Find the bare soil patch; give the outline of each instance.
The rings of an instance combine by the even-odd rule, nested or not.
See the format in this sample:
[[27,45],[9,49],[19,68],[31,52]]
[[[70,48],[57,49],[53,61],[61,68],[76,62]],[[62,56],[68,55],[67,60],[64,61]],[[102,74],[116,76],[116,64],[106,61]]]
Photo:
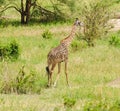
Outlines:
[[113,87],[120,88],[120,78],[118,78],[112,81],[107,84],[108,86]]
[[113,25],[113,29],[112,27],[111,31],[116,31],[120,30],[120,19],[112,19],[108,22]]

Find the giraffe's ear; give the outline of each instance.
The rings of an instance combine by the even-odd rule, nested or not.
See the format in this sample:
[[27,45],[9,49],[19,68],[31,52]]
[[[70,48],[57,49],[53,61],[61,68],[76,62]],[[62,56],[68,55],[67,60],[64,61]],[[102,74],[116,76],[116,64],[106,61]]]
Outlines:
[[81,23],[77,17],[74,24],[74,25],[79,26],[81,25]]
[[84,26],[84,24],[85,23],[81,22],[77,17],[74,23],[74,25],[79,26]]

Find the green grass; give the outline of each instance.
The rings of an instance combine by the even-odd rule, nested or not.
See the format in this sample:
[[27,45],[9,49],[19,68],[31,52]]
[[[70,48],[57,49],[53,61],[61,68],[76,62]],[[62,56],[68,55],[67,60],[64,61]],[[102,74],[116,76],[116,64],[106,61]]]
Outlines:
[[[120,68],[120,51],[119,47],[111,46],[109,44],[109,40],[100,40],[96,41],[95,47],[87,47],[81,50],[73,51],[71,47],[69,52],[68,75],[71,88],[67,87],[65,78],[64,69],[64,62],[62,65],[61,75],[56,88],[46,88],[47,80],[47,76],[45,70],[47,58],[47,55],[50,49],[58,45],[61,39],[65,37],[70,33],[71,29],[71,24],[65,24],[47,25],[41,24],[43,25],[23,26],[18,27],[14,26],[9,26],[5,28],[0,28],[0,41],[7,43],[14,39],[20,44],[21,50],[21,54],[18,60],[13,62],[10,61],[6,62],[0,62],[0,71],[6,81],[8,81],[16,76],[23,65],[25,65],[25,71],[28,75],[32,69],[35,71],[38,77],[36,83],[37,89],[41,89],[38,95],[37,93],[19,94],[14,93],[8,94],[0,94],[0,111],[62,111],[66,110],[71,111],[88,111],[88,109],[91,111],[103,111],[101,110],[111,111],[111,107],[113,110],[112,111],[118,111],[120,100],[120,90],[117,88],[113,88],[106,86],[107,83],[119,77]],[[71,108],[63,106],[65,102],[64,97],[73,99],[73,102],[75,99],[75,104]],[[45,30],[49,30],[53,36],[51,39],[43,39],[42,34]],[[57,66],[53,74],[53,78],[55,79],[57,72]],[[70,101],[68,98],[68,102]],[[102,109],[101,107],[105,107]],[[1,80],[1,74],[0,77]]]

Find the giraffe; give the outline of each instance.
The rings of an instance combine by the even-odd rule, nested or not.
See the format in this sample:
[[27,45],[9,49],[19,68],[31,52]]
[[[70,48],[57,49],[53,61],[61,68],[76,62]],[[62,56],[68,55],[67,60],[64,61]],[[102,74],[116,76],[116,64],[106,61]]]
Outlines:
[[76,29],[77,26],[81,26],[81,23],[77,17],[73,25],[70,35],[67,35],[69,36],[60,41],[60,44],[56,47],[52,49],[51,50],[48,54],[47,57],[47,61],[48,67],[47,65],[46,70],[48,74],[48,85],[47,85],[48,87],[52,85],[52,77],[53,71],[56,65],[58,64],[58,73],[55,81],[53,86],[55,87],[59,78],[60,74],[61,66],[61,62],[64,62],[65,64],[65,72],[67,85],[69,86],[68,77],[67,70],[68,54],[68,48],[74,37]]

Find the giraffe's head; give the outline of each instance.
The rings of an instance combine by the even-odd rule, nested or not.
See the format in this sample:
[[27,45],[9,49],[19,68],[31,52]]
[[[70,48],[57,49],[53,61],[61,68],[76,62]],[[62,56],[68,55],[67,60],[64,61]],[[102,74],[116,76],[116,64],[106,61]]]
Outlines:
[[83,26],[83,24],[77,17],[74,23],[75,26]]

